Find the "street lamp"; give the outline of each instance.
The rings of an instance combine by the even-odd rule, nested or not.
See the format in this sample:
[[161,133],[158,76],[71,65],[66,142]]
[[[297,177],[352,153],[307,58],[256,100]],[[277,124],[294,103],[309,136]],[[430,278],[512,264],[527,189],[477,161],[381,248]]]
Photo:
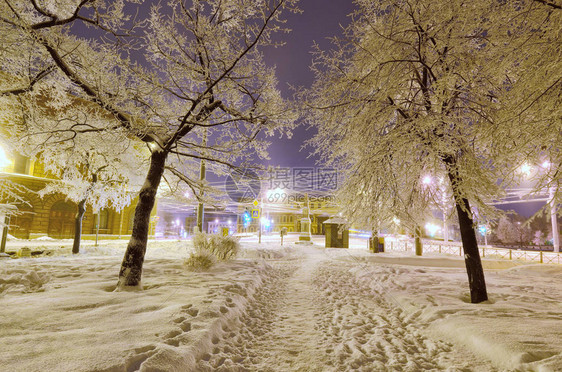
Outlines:
[[521,166],[521,171],[525,176],[529,176],[531,172],[531,166],[529,164],[525,163]]
[[[445,185],[443,183],[443,178],[439,176],[438,181],[438,190],[440,190],[442,194],[442,208],[440,208],[443,215],[443,228],[442,226],[443,239],[446,243],[449,240],[448,231],[449,230],[447,220],[447,206],[449,199],[447,194]],[[422,178],[422,184],[429,187],[433,182],[433,178],[429,175],[427,175]]]
[[[558,228],[557,217],[557,206],[555,198],[556,194],[556,186],[549,186],[549,198],[548,202],[550,205],[550,209],[551,225],[553,241],[553,248],[554,252],[560,252],[560,241]],[[530,176],[531,172],[531,168],[529,164],[526,163],[521,166],[521,171],[526,177]],[[549,161],[544,161],[541,165],[542,168],[548,170],[552,164]]]
[[425,226],[427,232],[430,237],[434,237],[437,232],[440,228],[436,225],[432,223],[428,222]]

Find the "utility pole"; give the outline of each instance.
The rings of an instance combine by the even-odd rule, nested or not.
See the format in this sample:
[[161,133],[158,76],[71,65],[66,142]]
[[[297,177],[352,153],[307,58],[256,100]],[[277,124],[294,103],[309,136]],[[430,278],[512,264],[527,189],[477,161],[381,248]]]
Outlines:
[[262,231],[262,227],[263,209],[263,197],[262,195],[261,200],[259,207],[259,228],[258,239],[258,243],[262,244],[261,243]]
[[[202,198],[205,192],[201,190],[200,195],[197,211],[197,223],[196,225],[199,233],[203,232],[204,209],[204,205],[202,201]],[[205,163],[204,159],[201,159],[200,164],[200,176],[201,186],[206,177],[206,170]],[[207,128],[204,128],[203,140],[202,143],[203,147],[205,147],[207,143]]]
[[99,210],[96,215],[96,232],[95,245],[97,248],[98,244],[99,231],[100,219],[100,211],[102,210]]
[[5,248],[7,239],[9,223],[10,223],[10,217],[7,213],[4,218],[4,225],[2,229],[2,235],[0,245],[0,253],[5,253]]
[[554,252],[560,252],[560,246],[558,226],[557,219],[557,206],[555,202],[555,190],[554,186],[549,188],[549,195],[551,204],[550,208],[551,222],[552,231],[553,243]]
[[449,200],[447,194],[446,188],[443,184],[442,191],[442,196],[443,210],[442,208],[443,216],[443,238],[444,242],[448,242],[449,238],[448,233],[447,212],[448,208],[447,208]]
[[[204,207],[204,205],[201,199],[199,200],[197,211],[197,226],[198,232],[203,232]],[[204,181],[206,176],[206,171],[205,162],[202,158],[200,168],[200,181]],[[204,194],[203,190],[202,192],[201,190],[200,197],[202,198]]]

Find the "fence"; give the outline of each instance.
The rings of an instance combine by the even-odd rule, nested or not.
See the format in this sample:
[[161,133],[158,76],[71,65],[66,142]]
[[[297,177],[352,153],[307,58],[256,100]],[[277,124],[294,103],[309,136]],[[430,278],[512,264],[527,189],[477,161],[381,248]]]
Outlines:
[[[488,246],[479,246],[481,258],[490,258],[527,261],[530,262],[550,264],[562,264],[562,253],[538,251],[518,250],[514,249],[500,248]],[[460,256],[463,257],[463,249],[461,243],[449,242],[440,242],[425,240],[423,242],[423,252],[430,252]],[[395,241],[391,241],[384,247],[390,251],[413,251],[414,245],[413,241],[400,240]]]

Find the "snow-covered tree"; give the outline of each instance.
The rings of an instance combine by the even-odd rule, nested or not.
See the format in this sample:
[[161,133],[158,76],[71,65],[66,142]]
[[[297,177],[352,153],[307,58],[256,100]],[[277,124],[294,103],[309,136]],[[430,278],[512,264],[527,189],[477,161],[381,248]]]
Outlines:
[[510,219],[506,216],[502,216],[499,220],[497,226],[495,230],[496,236],[501,242],[506,244],[510,244],[514,243],[518,241],[518,234],[517,230],[515,226]]
[[559,202],[560,185],[562,180],[562,153],[560,149],[562,127],[562,3],[558,1],[548,1],[536,0],[514,3],[520,9],[502,22],[498,22],[497,27],[510,37],[509,42],[498,46],[506,48],[505,59],[498,62],[505,72],[505,83],[511,88],[506,90],[500,117],[498,121],[502,128],[509,127],[510,137],[516,140],[512,142],[502,141],[505,131],[501,130],[492,133],[498,143],[503,142],[504,147],[517,146],[521,148],[517,160],[520,166],[524,164],[531,167],[533,189],[532,193],[545,191],[551,189],[555,190],[555,198],[548,203]]
[[[74,98],[70,96],[66,103],[60,102],[53,106],[50,101],[42,99],[35,102],[29,101],[24,105],[10,107],[17,110],[8,115],[11,120],[4,125],[11,132],[10,139],[16,151],[29,157],[40,160],[46,173],[55,177],[38,194],[42,196],[53,193],[62,193],[70,200],[76,203],[78,208],[75,218],[73,253],[79,253],[83,219],[87,206],[91,206],[94,212],[109,206],[119,210],[129,204],[142,183],[143,162],[148,158],[148,150],[142,142],[127,136],[127,132],[120,128],[112,117],[105,114],[95,105]],[[104,128],[108,122],[116,126],[114,130],[100,130],[84,131],[78,138],[71,128]]]
[[313,67],[318,78],[309,95],[310,122],[318,124],[318,134],[314,140],[318,154],[335,166],[344,169],[346,180],[342,192],[349,218],[377,224],[395,214],[418,221],[435,198],[435,194],[424,190],[423,179],[428,175],[436,179],[446,180],[449,194],[453,196],[461,232],[472,302],[480,302],[487,299],[486,287],[473,224],[471,204],[477,206],[481,215],[491,218],[497,212],[486,203],[503,195],[501,180],[509,182],[518,161],[524,157],[523,145],[528,144],[511,129],[512,123],[507,121],[509,105],[503,103],[511,88],[512,73],[524,74],[518,65],[522,58],[513,58],[513,54],[525,50],[522,46],[529,36],[518,31],[520,27],[530,30],[525,21],[528,13],[545,12],[539,2],[527,1],[487,2],[408,0],[357,0],[358,10],[344,38],[336,39],[334,50],[327,52],[317,51]]
[[522,221],[518,221],[514,224],[516,235],[516,239],[517,243],[521,246],[527,245],[530,243],[533,236],[532,231],[527,223],[521,222]]
[[[41,160],[49,165],[45,168],[60,178],[49,183],[40,192],[41,196],[53,193],[62,193],[70,200],[76,203],[78,208],[75,218],[74,240],[72,253],[79,253],[80,242],[82,233],[82,222],[88,204],[96,214],[103,208],[110,206],[116,210],[120,210],[129,205],[140,187],[138,180],[139,171],[143,169],[142,162],[138,155],[134,154],[135,150],[130,148],[120,148],[120,144],[115,144],[111,151],[101,152],[107,149],[102,146],[98,148],[80,152],[75,148],[60,149],[60,151],[53,152],[48,149],[42,153]],[[122,149],[123,153],[111,153]],[[61,168],[62,161],[66,161],[66,165]]]
[[[156,192],[165,170],[195,189],[203,185],[197,178],[199,161],[205,160],[207,168],[219,172],[258,156],[266,156],[264,136],[293,123],[293,116],[277,91],[274,70],[265,65],[259,46],[273,43],[271,34],[282,29],[281,10],[294,8],[296,0],[210,0],[176,1],[152,6],[146,18],[134,18],[137,1],[68,1],[56,2],[6,0],[0,4],[0,31],[5,39],[0,56],[0,69],[10,78],[2,82],[0,92],[4,100],[17,98],[24,107],[40,96],[56,105],[66,102],[69,94],[95,104],[112,119],[98,127],[70,125],[66,133],[77,138],[83,133],[123,129],[148,144],[151,150],[149,169],[139,195],[131,236],[119,275],[118,289],[139,287],[146,248],[150,213],[154,205]],[[76,36],[81,27],[89,27],[88,33]]]
[[545,244],[546,238],[544,233],[540,230],[536,230],[533,235],[533,244],[538,246],[543,245]]

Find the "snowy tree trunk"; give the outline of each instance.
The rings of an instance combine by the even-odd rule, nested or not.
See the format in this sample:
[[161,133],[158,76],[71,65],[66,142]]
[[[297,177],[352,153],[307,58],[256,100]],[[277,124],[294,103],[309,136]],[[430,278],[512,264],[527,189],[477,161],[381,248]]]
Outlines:
[[459,196],[457,190],[460,179],[456,171],[456,160],[451,157],[447,157],[443,159],[447,166],[448,174],[454,194],[454,199],[459,221],[459,225],[464,252],[465,264],[467,271],[471,299],[471,303],[480,303],[488,299],[483,269],[481,259],[479,253],[476,235],[473,225],[473,220],[470,214],[470,205],[468,199]]
[[139,194],[139,199],[136,207],[134,216],[132,234],[125,253],[121,267],[117,286],[117,290],[135,289],[141,287],[141,280],[142,270],[147,244],[150,220],[150,215],[154,206],[155,202],[156,193],[163,174],[167,156],[167,152],[161,151],[154,151],[151,156],[150,167],[143,186]]
[[80,245],[82,230],[82,223],[84,215],[86,211],[86,206],[87,198],[85,198],[78,203],[78,210],[75,219],[75,225],[74,238],[72,252],[74,254],[79,254]]

